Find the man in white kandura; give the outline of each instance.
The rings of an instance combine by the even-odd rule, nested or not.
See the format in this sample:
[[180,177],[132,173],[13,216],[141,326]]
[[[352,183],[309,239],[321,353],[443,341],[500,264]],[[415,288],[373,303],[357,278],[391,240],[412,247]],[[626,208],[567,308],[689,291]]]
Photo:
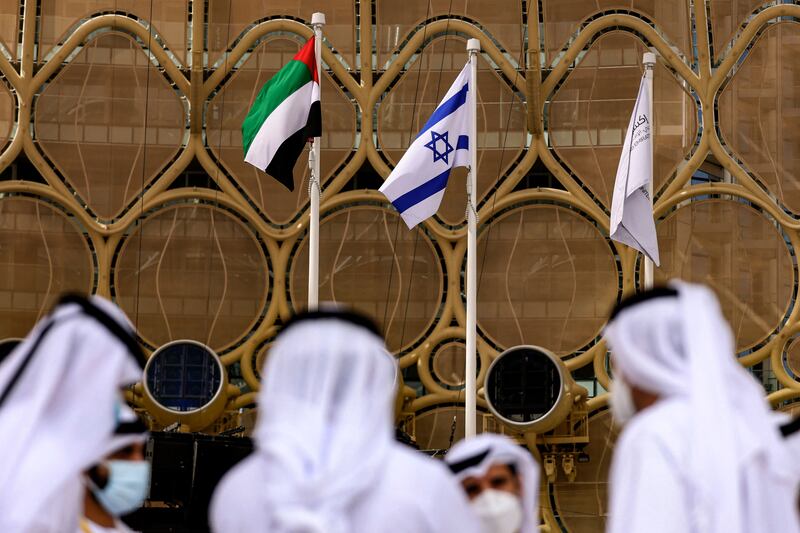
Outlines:
[[141,379],[143,356],[134,336],[134,330],[122,311],[109,301],[99,298],[68,297],[61,300],[52,313],[39,322],[29,335],[0,365],[0,495],[0,531],[19,533],[61,533],[77,531],[83,506],[83,472],[103,459],[108,452],[123,400],[121,388]]
[[85,472],[84,511],[78,533],[134,533],[119,518],[141,507],[148,493],[150,482],[150,463],[145,460],[145,446],[148,434],[147,429],[132,409],[125,405],[121,405],[119,419],[114,435],[107,447],[108,451],[103,460]]
[[471,506],[483,524],[485,533],[535,533],[538,529],[538,499],[540,470],[530,453],[509,438],[498,434],[486,433],[460,441],[445,455],[445,461],[460,482],[470,500]]
[[255,431],[256,451],[225,475],[212,498],[210,520],[214,532],[325,533],[439,532],[477,533],[481,531],[464,495],[445,466],[393,440],[393,414],[397,366],[372,322],[360,316],[336,311],[316,311],[297,316],[286,325],[268,354],[259,401],[259,416]]
[[721,533],[798,532],[797,489],[798,469],[784,442],[760,384],[736,361],[733,337],[713,293],[705,287],[674,281],[670,286],[641,293],[623,301],[612,314],[604,335],[610,345],[613,376],[611,407],[616,421],[625,424],[615,450],[610,477],[609,533]]

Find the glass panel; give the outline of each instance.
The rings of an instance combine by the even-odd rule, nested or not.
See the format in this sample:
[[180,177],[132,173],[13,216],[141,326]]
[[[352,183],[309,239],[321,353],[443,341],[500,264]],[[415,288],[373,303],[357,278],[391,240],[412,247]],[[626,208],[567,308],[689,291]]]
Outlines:
[[[211,100],[208,107],[207,132],[207,144],[250,197],[272,220],[281,223],[288,222],[308,201],[308,168],[307,151],[300,155],[294,170],[295,186],[293,191],[289,191],[278,182],[243,160],[241,125],[255,98],[265,83],[296,54],[300,47],[298,42],[285,39],[271,39],[261,44],[244,64]],[[321,104],[323,117],[323,135],[321,139],[321,152],[320,171],[324,180],[329,178],[351,152],[355,143],[356,116],[353,106],[343,92],[334,84],[329,76],[324,75],[321,90]]]
[[609,469],[619,430],[613,426],[610,411],[602,411],[589,419],[589,442],[578,457],[576,468],[576,479],[568,482],[562,472],[552,485],[555,502],[555,513],[571,533],[604,533],[609,508],[607,502]]
[[664,283],[674,277],[709,285],[716,292],[726,318],[731,324],[738,349],[744,350],[760,342],[779,325],[789,308],[793,291],[794,275],[792,258],[784,240],[771,221],[755,210],[741,203],[723,200],[695,201],[679,209],[657,226],[662,266],[655,269],[655,284]]
[[[401,2],[394,0],[376,0],[375,9],[377,22],[378,66],[382,69],[390,58],[390,54],[398,49],[417,25],[428,19],[449,15],[453,17],[465,17],[480,24],[507,51],[521,64],[523,26],[522,21],[522,3],[517,0],[495,0],[491,2],[480,2],[465,0],[408,0]],[[461,51],[465,50],[462,44]]]
[[464,386],[465,382],[465,344],[461,342],[449,342],[438,349],[432,357],[432,362],[433,376],[446,385],[459,388]]
[[[441,305],[443,288],[443,273],[433,245],[419,228],[410,232],[396,213],[375,207],[360,206],[345,209],[325,218],[320,225],[320,276],[319,299],[347,304],[375,319],[381,327],[390,350],[397,351],[413,342],[428,329]],[[295,309],[306,308],[308,277],[308,254],[306,237],[295,255],[291,265],[291,302]]]
[[800,23],[781,23],[767,29],[754,46],[741,66],[719,97],[719,128],[728,146],[783,204],[796,213],[800,213],[800,147],[797,140],[800,135]]
[[483,229],[478,240],[478,323],[483,332],[504,348],[522,344],[532,344],[544,347],[558,354],[568,354],[582,347],[596,337],[617,297],[618,289],[617,269],[611,249],[597,228],[576,213],[562,207],[535,205],[509,211]]
[[[450,37],[436,40],[424,50],[420,60],[412,64],[408,71],[384,97],[378,108],[378,135],[380,148],[393,165],[397,162],[440,102],[466,63],[465,41],[459,38]],[[524,149],[527,139],[527,120],[525,106],[482,58],[479,62],[478,85],[478,197],[484,196]],[[446,222],[454,224],[464,221],[466,200],[466,169],[461,169],[452,173],[439,213]]]
[[116,263],[115,287],[118,302],[138,328],[141,336],[154,347],[179,339],[192,339],[203,343],[218,351],[223,350],[247,334],[258,320],[265,307],[269,290],[267,259],[251,231],[231,215],[220,209],[205,205],[171,207],[149,216],[133,229],[123,244]]
[[0,84],[0,148],[3,148],[11,139],[10,137],[15,120],[16,111],[14,98],[4,84]]
[[19,25],[19,18],[20,4],[19,0],[0,0],[0,42],[9,52],[12,58],[16,58],[17,54],[17,43],[19,35],[18,27]]
[[[612,32],[601,37],[596,41],[554,96],[549,107],[549,139],[556,152],[606,206],[610,206],[615,177],[625,134],[636,99],[642,75],[641,58],[646,49],[638,38],[624,32]],[[694,145],[697,131],[695,102],[663,64],[657,64],[654,75],[654,121],[655,125],[654,168],[656,190],[662,187]]]
[[94,271],[91,252],[80,230],[63,212],[42,201],[24,197],[7,197],[0,200],[0,338],[24,337],[38,320],[54,305],[57,298],[64,292],[78,292],[86,294],[91,291]]
[[325,40],[331,43],[351,67],[355,67],[355,37],[356,33],[355,4],[350,0],[252,0],[242,1],[220,0],[207,0],[208,12],[207,18],[208,28],[208,64],[212,65],[221,60],[222,54],[229,46],[235,40],[255,22],[269,18],[283,18],[287,16],[306,21],[310,24],[311,17],[314,12],[323,12],[326,16],[326,24],[323,30]]
[[[416,415],[414,437],[421,450],[440,450],[447,449],[464,438],[465,431],[464,424],[464,411],[463,407],[439,407]],[[478,433],[482,432],[479,424]],[[455,430],[452,429],[455,424]]]
[[763,0],[709,0],[713,41],[713,45],[716,59],[718,58],[724,50],[729,42],[734,36],[740,26],[756,8],[764,4]]
[[69,35],[68,30],[92,15],[103,11],[110,12],[116,11],[130,13],[145,21],[152,21],[154,34],[177,56],[182,63],[187,64],[187,38],[189,14],[189,2],[178,0],[41,0],[41,21],[39,31],[39,59],[42,60],[54,45],[66,39]]
[[37,100],[35,115],[35,135],[39,145],[92,210],[103,219],[113,219],[120,214],[176,155],[184,140],[186,113],[179,97],[136,43],[128,35],[117,33],[103,33],[91,42],[48,84]]
[[566,45],[569,38],[579,30],[581,23],[594,14],[608,10],[631,10],[640,13],[655,23],[656,27],[665,33],[665,37],[687,57],[691,57],[690,38],[689,30],[690,24],[688,3],[684,0],[630,0],[626,1],[614,0],[542,0],[544,23],[545,50],[548,64],[553,62],[558,52]]

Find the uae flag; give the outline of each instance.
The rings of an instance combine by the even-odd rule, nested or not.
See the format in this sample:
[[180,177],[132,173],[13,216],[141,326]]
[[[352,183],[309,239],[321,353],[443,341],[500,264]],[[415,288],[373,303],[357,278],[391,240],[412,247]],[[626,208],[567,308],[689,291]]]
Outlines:
[[243,143],[245,161],[271,175],[291,191],[294,187],[293,168],[306,142],[312,138],[321,136],[321,115],[319,82],[315,54],[315,40],[313,36],[290,62],[265,84],[255,100],[242,125]]

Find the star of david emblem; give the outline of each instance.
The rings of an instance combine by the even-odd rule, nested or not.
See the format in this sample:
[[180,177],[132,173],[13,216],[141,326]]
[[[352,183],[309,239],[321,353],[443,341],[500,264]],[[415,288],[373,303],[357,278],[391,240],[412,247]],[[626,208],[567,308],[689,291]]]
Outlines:
[[[431,141],[424,145],[425,147],[430,149],[433,153],[433,162],[444,160],[445,164],[449,164],[448,157],[454,150],[453,146],[449,143],[448,138],[449,131],[441,134],[431,130]],[[444,143],[443,151],[439,151],[437,145],[439,141]]]

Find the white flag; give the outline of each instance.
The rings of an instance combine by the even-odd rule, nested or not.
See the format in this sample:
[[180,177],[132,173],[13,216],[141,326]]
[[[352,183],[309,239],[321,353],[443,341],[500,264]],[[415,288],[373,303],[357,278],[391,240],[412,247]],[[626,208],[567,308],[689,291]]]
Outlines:
[[442,200],[449,176],[452,168],[470,165],[469,158],[469,129],[473,119],[468,97],[470,70],[469,62],[461,72],[423,128],[379,190],[387,197],[401,215],[410,229],[436,213]]
[[643,76],[640,86],[639,92],[628,127],[616,175],[612,203],[610,225],[610,238],[637,249],[651,259],[656,265],[660,265],[657,237],[652,206],[647,187],[652,182],[653,138],[652,118],[650,114],[650,97],[646,85],[646,80]]

